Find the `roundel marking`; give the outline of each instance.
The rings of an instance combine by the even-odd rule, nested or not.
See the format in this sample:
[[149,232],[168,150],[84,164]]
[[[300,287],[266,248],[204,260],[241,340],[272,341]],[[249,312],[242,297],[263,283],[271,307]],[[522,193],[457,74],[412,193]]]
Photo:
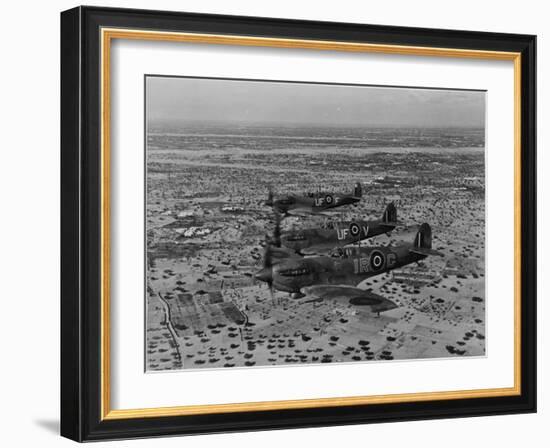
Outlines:
[[373,251],[370,256],[370,264],[373,270],[375,271],[379,270],[383,268],[385,264],[385,257],[383,253],[379,251]]
[[325,202],[328,204],[332,204],[333,202],[333,197],[330,195],[326,195],[325,198]]
[[358,224],[353,222],[350,225],[349,230],[352,236],[358,236],[360,232],[360,228]]

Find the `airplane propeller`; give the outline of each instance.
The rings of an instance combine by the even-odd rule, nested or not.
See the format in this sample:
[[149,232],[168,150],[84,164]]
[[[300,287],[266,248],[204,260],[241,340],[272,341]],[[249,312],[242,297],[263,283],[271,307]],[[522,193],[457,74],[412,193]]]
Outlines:
[[257,274],[257,278],[266,282],[270,292],[271,297],[273,298],[273,272],[272,265],[273,267],[272,258],[272,254],[270,245],[267,245],[264,252],[264,258],[263,269],[260,274]]
[[266,236],[263,261],[263,268],[255,274],[255,279],[265,282],[268,286],[273,299],[273,248],[281,248],[281,217],[279,212],[275,211],[274,214],[275,226],[272,237]]
[[273,191],[271,187],[269,187],[268,193],[268,197],[266,202],[265,203],[266,206],[273,206],[273,204],[274,196]]
[[275,246],[276,247],[280,248],[281,246],[281,215],[276,209],[274,213],[275,222],[275,226],[273,234],[273,242]]

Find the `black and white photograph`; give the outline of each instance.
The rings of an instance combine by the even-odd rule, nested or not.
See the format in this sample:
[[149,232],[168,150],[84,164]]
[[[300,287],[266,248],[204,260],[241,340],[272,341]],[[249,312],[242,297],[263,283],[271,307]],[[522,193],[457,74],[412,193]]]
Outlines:
[[231,79],[145,76],[146,227],[146,341],[145,366],[147,371],[285,366],[300,364],[373,362],[482,356],[486,355],[485,232],[485,155],[486,91]]
[[[6,359],[20,359],[21,347],[35,348],[32,359],[43,371],[37,383],[35,369],[9,369],[26,387],[10,387],[11,438],[28,437],[49,444],[45,432],[79,442],[154,438],[159,443],[179,443],[178,435],[241,446],[338,445],[350,440],[412,445],[462,447],[472,442],[516,446],[544,434],[542,401],[539,293],[546,277],[540,263],[548,242],[537,230],[544,220],[543,194],[546,182],[536,119],[541,105],[537,88],[544,15],[530,3],[506,7],[455,5],[451,13],[434,2],[421,9],[401,0],[391,6],[303,3],[263,5],[162,5],[148,5],[66,6],[47,21],[44,6],[31,18],[28,32],[12,40],[22,65],[13,72],[22,83],[7,82],[10,115],[24,119],[7,133],[9,198],[21,206],[5,220],[23,232],[5,232],[14,251],[5,258],[14,269],[6,297],[19,298],[31,275],[42,288],[50,281],[59,306],[39,298],[31,312],[7,320],[9,335],[21,338]],[[40,243],[57,246],[38,251],[33,275],[24,243],[36,232],[37,216],[42,218]],[[28,114],[41,92],[48,97],[43,113]],[[46,59],[53,61],[54,88],[48,79]],[[50,58],[44,44],[49,38],[56,54]],[[24,407],[33,410],[34,420],[24,418]],[[58,158],[46,149],[59,145]],[[37,77],[31,65],[44,68]]]

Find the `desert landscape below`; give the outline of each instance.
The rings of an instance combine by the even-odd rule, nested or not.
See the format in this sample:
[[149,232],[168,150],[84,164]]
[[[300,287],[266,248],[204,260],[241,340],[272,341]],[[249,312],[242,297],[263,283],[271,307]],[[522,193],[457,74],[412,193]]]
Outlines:
[[[485,356],[485,153],[484,130],[475,128],[351,128],[233,125],[196,123],[185,125],[150,125],[147,133],[146,216],[146,342],[145,365],[147,372],[186,369],[276,366],[315,363],[360,362],[479,356]],[[265,204],[270,188],[276,196],[317,191],[350,191],[359,182],[363,191],[360,203],[335,209],[329,215],[288,216],[281,221],[282,231],[325,225],[333,219],[379,219],[390,201],[396,205],[400,225],[392,232],[361,241],[358,246],[389,245],[413,239],[419,224],[427,221],[433,230],[433,248],[444,256],[431,258],[365,280],[358,286],[390,299],[398,306],[377,316],[351,303],[330,300],[314,301],[298,300],[255,279],[254,275],[262,266],[266,235],[272,235],[274,224],[273,210]]]

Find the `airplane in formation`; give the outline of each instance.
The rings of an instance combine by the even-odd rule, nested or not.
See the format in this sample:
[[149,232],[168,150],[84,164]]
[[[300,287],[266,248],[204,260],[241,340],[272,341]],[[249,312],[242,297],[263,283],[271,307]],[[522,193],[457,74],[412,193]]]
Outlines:
[[[302,257],[281,247],[278,238],[279,231],[275,232],[275,244],[268,244],[265,251],[263,268],[254,275],[257,280],[267,283],[271,291],[275,288],[276,290],[289,293],[296,299],[308,296],[313,298],[307,302],[326,300],[343,300],[355,306],[367,307],[371,312],[377,314],[394,309],[398,306],[392,301],[368,290],[361,289],[356,286],[364,280],[422,260],[430,256],[444,256],[441,252],[432,249],[432,234],[430,225],[424,222],[419,228],[412,242],[402,242],[393,246],[362,247],[352,246],[340,248],[337,256],[322,256]],[[281,220],[277,220],[278,227]]]
[[293,250],[299,254],[306,254],[317,253],[320,251],[346,245],[357,243],[362,240],[383,234],[390,234],[399,223],[397,221],[397,210],[393,202],[388,204],[382,216],[379,220],[373,220],[369,221],[363,220],[339,221],[331,223],[325,228],[310,228],[294,231],[283,232],[281,236],[281,242],[282,246]]
[[268,198],[264,205],[272,207],[275,211],[281,213],[285,217],[290,215],[313,214],[319,214],[346,205],[351,205],[356,204],[361,200],[362,194],[362,186],[358,182],[350,193],[341,193],[337,194],[333,193],[320,191],[303,195],[287,195],[278,199],[274,198],[273,190],[269,189]]

